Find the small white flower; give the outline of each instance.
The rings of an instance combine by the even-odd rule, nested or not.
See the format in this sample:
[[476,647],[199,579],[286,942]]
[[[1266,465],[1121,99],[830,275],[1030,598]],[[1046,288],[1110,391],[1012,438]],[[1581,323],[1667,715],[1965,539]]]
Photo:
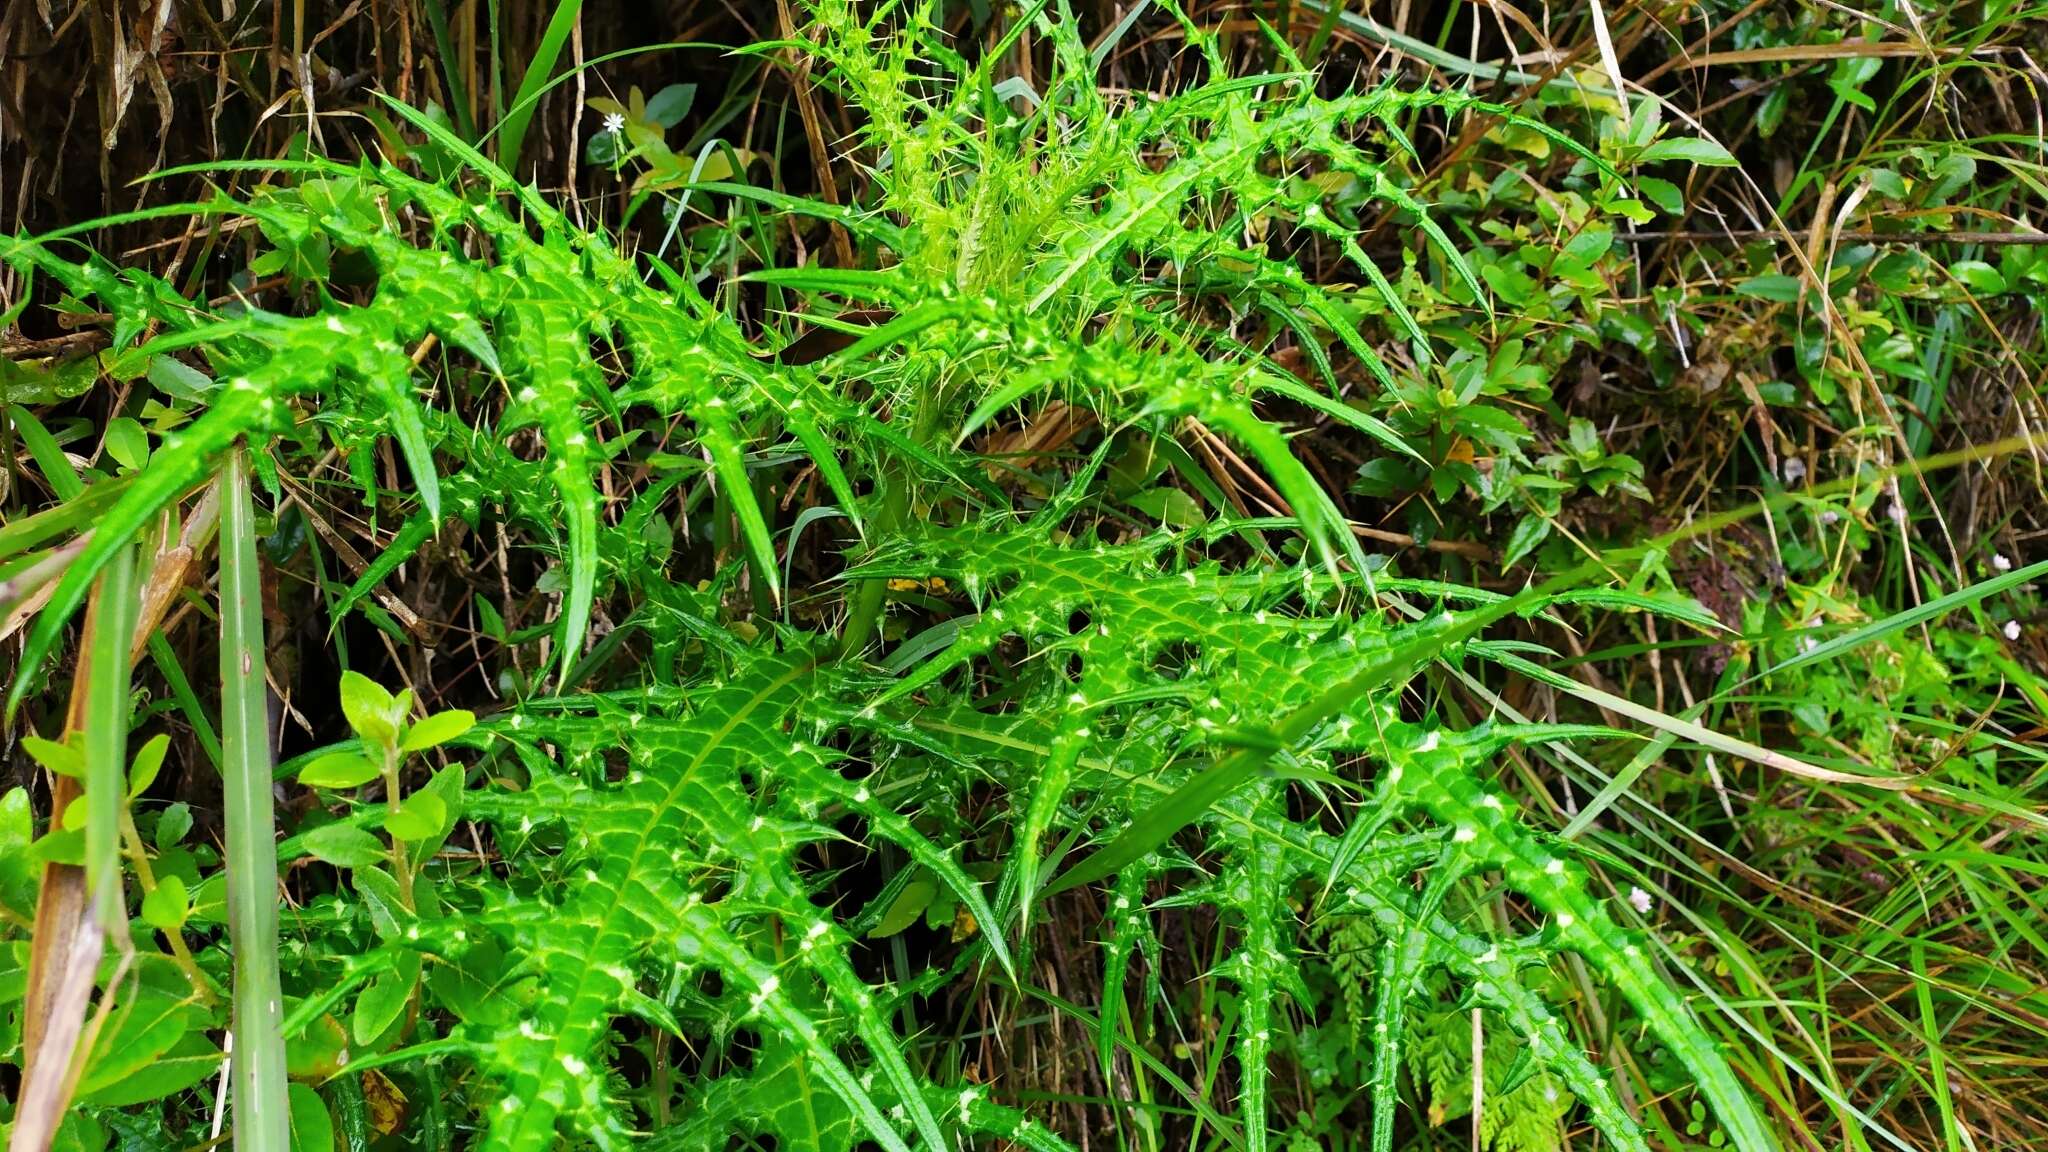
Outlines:
[[1890,503],[1887,511],[1890,518],[1896,523],[1903,526],[1907,523],[1908,517],[1907,510],[1901,502],[1895,500]]
[[625,125],[625,117],[618,113],[607,113],[603,122],[603,132],[616,135],[621,134]]
[[2008,620],[2003,628],[2003,634],[2008,641],[2017,641],[2020,637],[2022,629],[2020,623],[2016,620]]
[[1650,894],[1639,886],[1632,886],[1627,897],[1629,903],[1638,913],[1647,915],[1652,907],[1653,899]]
[[1805,478],[1808,472],[1808,467],[1803,458],[1795,456],[1786,459],[1782,465],[1782,469],[1785,481],[1789,485],[1796,485]]
[[1994,570],[2000,572],[2010,571],[2012,565],[2011,560],[2004,555],[1996,552],[1991,559],[1991,565]]
[[1827,509],[1822,512],[1820,518],[1823,525],[1832,525],[1836,523],[1840,520],[1840,513],[1832,509]]

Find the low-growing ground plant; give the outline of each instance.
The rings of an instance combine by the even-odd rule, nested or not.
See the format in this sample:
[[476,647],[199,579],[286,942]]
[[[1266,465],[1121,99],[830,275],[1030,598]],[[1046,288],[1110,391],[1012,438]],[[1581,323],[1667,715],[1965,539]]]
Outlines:
[[[8,432],[50,500],[0,526],[0,609],[20,639],[6,706],[25,753],[53,781],[46,825],[23,788],[0,800],[0,909],[14,938],[15,1147],[615,1149],[1268,1148],[1433,1146],[1453,1122],[1496,1149],[1800,1146],[1817,1096],[1839,1135],[1870,1116],[1719,912],[1666,920],[1663,874],[1692,863],[1706,904],[1747,902],[1718,872],[1734,844],[1798,871],[1869,849],[1757,824],[1709,841],[1699,830],[1735,816],[1723,774],[1856,806],[1937,806],[2037,837],[2041,821],[1991,738],[1952,723],[2007,678],[2039,709],[2039,682],[1964,618],[2001,607],[2048,565],[2000,563],[1898,615],[1832,598],[1826,530],[1910,485],[1892,457],[1721,518],[1588,545],[1567,509],[1647,503],[1646,465],[1585,416],[1536,431],[1560,372],[1641,317],[1610,298],[1628,228],[1686,209],[1675,175],[1732,164],[1728,151],[1611,89],[1518,110],[1462,87],[1330,84],[1270,25],[1254,72],[1206,20],[1157,5],[1184,48],[1178,82],[1147,94],[1105,83],[1105,41],[1061,0],[1029,6],[965,52],[941,7],[813,2],[749,55],[795,54],[847,118],[828,125],[806,92],[800,133],[862,175],[804,196],[747,176],[764,158],[728,144],[670,147],[696,90],[590,100],[599,129],[571,154],[617,181],[618,225],[592,221],[527,182],[520,139],[577,7],[563,4],[489,148],[472,117],[377,97],[378,150],[174,168],[210,191],[93,226],[171,219],[232,243],[235,291],[218,296],[80,243],[85,227],[0,241],[38,305],[108,329],[88,376],[118,390],[97,428],[36,414],[67,398],[59,373],[8,395]],[[1446,225],[1507,184],[1425,203],[1418,129],[1477,124],[1526,153],[1569,160],[1526,223],[1487,222],[1502,248]],[[1781,558],[1782,602],[1733,612],[1688,571],[1717,530],[1804,515],[1813,534]],[[1578,637],[1722,653],[1711,697],[1603,684]],[[1962,874],[2015,953],[1946,977],[1979,1005],[2033,1014],[2031,909]],[[1447,514],[1506,526],[1485,567],[1415,573],[1390,549],[1433,541]],[[1711,782],[1652,796],[1648,768],[1682,741]],[[1955,728],[1931,776],[1897,718],[1916,710]],[[1340,479],[1296,438],[1335,430],[1358,461]],[[1354,496],[1407,508],[1405,534],[1355,521]],[[1911,940],[1921,1016],[1935,1016],[1926,944]],[[1961,868],[1947,832],[1923,821],[1919,851]],[[336,670],[311,693],[295,665],[331,648]],[[1035,82],[998,64],[1035,50]],[[1757,917],[1832,916],[1798,902]],[[1765,273],[1735,291],[1773,300]]]

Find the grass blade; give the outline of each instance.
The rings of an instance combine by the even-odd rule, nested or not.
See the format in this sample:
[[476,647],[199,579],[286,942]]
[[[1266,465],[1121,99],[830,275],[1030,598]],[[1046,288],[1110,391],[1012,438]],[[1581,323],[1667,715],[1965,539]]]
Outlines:
[[512,106],[500,128],[499,155],[502,167],[516,179],[523,140],[543,92],[553,73],[555,64],[580,15],[581,0],[562,0],[556,7],[521,81]]
[[1760,679],[1841,655],[1870,642],[1937,618],[1949,612],[2025,583],[2048,575],[2048,559],[2012,570],[1879,620],[1827,641],[1754,675],[1735,687],[1740,687]]
[[19,405],[10,405],[5,414],[37,465],[45,481],[60,500],[71,501],[84,490],[84,484],[55,439],[32,413]]
[[[105,940],[90,909],[86,869],[53,859],[44,866],[38,893],[21,1018],[22,1079],[9,1142],[10,1152],[47,1152],[77,1083],[68,1072],[82,1031]],[[99,625],[106,583],[100,582],[88,608],[80,669],[74,680],[65,726],[66,738],[87,726],[94,689],[92,662],[100,647],[94,638],[106,630]],[[69,807],[79,800],[79,782],[70,776],[51,775],[51,826],[60,826]]]
[[1520,657],[1504,652],[1488,653],[1490,659],[1525,676],[1646,725],[1673,734],[1719,752],[1802,777],[1834,783],[1851,784],[1890,789],[1904,789],[1912,783],[1908,778],[1847,773],[1819,767],[1798,759],[1704,727],[1684,717],[1672,715],[1573,680]]
[[263,628],[253,507],[245,448],[232,451],[226,469],[220,545],[220,586],[223,767],[230,938],[234,956],[233,1027],[236,1040],[232,1067],[234,1146],[237,1152],[278,1152],[289,1146],[289,1118],[278,962],[275,839]]
[[112,478],[96,483],[75,498],[67,498],[63,503],[0,525],[0,562],[37,547],[55,537],[94,525],[98,516],[112,506],[129,484],[128,478]]
[[130,643],[137,612],[133,547],[119,549],[99,579],[99,615],[93,635],[85,725],[86,800],[87,806],[85,867],[91,922],[111,932],[125,933],[127,926],[120,898],[119,819],[125,796],[126,740],[129,723]]
[[6,716],[11,719],[34,678],[32,673],[53,651],[71,615],[107,561],[168,504],[207,476],[212,461],[248,428],[260,423],[266,398],[259,389],[232,389],[179,436],[175,448],[167,444],[124,489],[114,505],[94,521],[91,541],[61,577],[23,645],[20,660],[6,700]]
[[466,140],[476,139],[476,131],[470,115],[468,96],[457,57],[453,49],[448,27],[444,0],[428,0],[423,6],[448,88],[447,95],[451,106],[449,110],[459,131]]

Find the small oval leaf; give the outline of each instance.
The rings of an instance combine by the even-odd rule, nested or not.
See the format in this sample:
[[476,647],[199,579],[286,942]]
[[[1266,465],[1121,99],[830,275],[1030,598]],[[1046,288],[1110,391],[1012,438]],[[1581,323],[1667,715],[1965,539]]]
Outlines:
[[407,729],[401,749],[408,752],[424,751],[459,737],[475,726],[475,717],[471,711],[458,709],[433,714]]
[[423,840],[438,834],[447,811],[444,801],[438,796],[428,792],[420,792],[406,799],[398,809],[386,814],[384,828],[397,839],[409,841]]
[[384,845],[370,833],[353,825],[336,823],[324,826],[306,834],[301,842],[308,853],[325,862],[342,868],[360,868],[376,864],[384,856]]
[[351,727],[363,740],[382,745],[393,744],[396,739],[396,725],[393,718],[396,703],[390,693],[374,681],[354,671],[343,672],[340,685],[341,705]]
[[166,932],[179,931],[190,912],[187,889],[183,879],[173,873],[161,877],[153,890],[145,894],[141,906],[141,918],[150,926]]
[[345,789],[357,787],[377,778],[380,773],[379,767],[361,753],[344,751],[331,753],[318,757],[299,772],[298,780],[311,788]]
[[404,1010],[410,991],[410,982],[388,973],[366,986],[358,998],[351,1023],[352,1036],[357,1045],[367,1047],[385,1032]]
[[21,740],[21,747],[40,765],[50,772],[75,779],[82,778],[84,769],[83,752],[76,746],[69,743],[61,743],[34,736],[24,736]]
[[145,743],[136,754],[130,767],[128,796],[131,800],[146,791],[159,773],[168,748],[169,738],[166,734],[158,734]]

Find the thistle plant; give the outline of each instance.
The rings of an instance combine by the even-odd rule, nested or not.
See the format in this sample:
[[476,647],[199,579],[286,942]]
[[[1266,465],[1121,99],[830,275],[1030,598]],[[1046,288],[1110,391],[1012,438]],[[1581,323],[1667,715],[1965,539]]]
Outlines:
[[[1528,645],[1488,646],[1481,630],[1561,602],[1556,590],[1507,598],[1403,579],[1363,548],[1334,496],[1289,445],[1291,413],[1339,423],[1380,453],[1416,455],[1398,432],[1340,398],[1340,365],[1386,389],[1433,344],[1331,187],[1401,216],[1437,289],[1488,298],[1451,237],[1404,186],[1405,124],[1420,116],[1511,115],[1461,92],[1384,88],[1319,97],[1306,68],[1238,79],[1207,29],[1183,22],[1206,78],[1157,101],[1110,100],[1065,3],[1035,6],[1028,21],[1061,65],[1034,93],[1003,93],[944,43],[931,8],[815,3],[804,47],[862,120],[855,148],[873,183],[851,208],[720,181],[689,191],[845,230],[858,266],[759,264],[707,295],[701,269],[634,251],[563,213],[427,114],[389,107],[456,175],[432,180],[406,158],[229,165],[265,177],[255,193],[151,211],[253,221],[275,247],[269,267],[302,280],[301,309],[215,312],[159,279],[42,241],[6,240],[0,256],[117,318],[108,372],[135,378],[168,361],[205,383],[202,412],[158,443],[51,575],[9,701],[28,700],[88,590],[246,443],[282,518],[292,460],[331,450],[396,528],[327,603],[336,618],[381,613],[383,585],[426,550],[509,532],[553,583],[553,621],[517,630],[495,615],[480,625],[518,672],[493,710],[422,712],[414,695],[350,671],[335,701],[354,738],[292,766],[313,800],[278,852],[303,873],[281,1035],[294,1054],[293,1127],[361,1114],[363,1086],[389,1071],[431,1088],[421,1124],[501,1152],[624,1146],[937,1149],[983,1139],[1052,1151],[1075,1139],[1006,1085],[977,1083],[925,1013],[937,997],[972,988],[1010,1013],[1033,1002],[1050,907],[1094,908],[1103,983],[1086,1047],[1107,1082],[1142,1058],[1171,1008],[1161,918],[1200,909],[1219,924],[1229,1090],[1187,1106],[1227,1114],[1229,1142],[1267,1152],[1275,1125],[1269,1077],[1288,1019],[1306,1010],[1312,921],[1337,922],[1369,948],[1371,1142],[1393,1146],[1412,1002],[1449,982],[1616,1148],[1649,1143],[1588,1045],[1652,1043],[1676,1058],[1739,1152],[1776,1148],[1771,1128],[1691,1005],[1565,847],[1550,842],[1490,777],[1504,747],[1608,734],[1603,729],[1440,721],[1411,692],[1434,670],[1485,666]],[[916,876],[963,928],[924,966],[876,964],[870,938]],[[1529,975],[1575,955],[1616,994],[1627,1025],[1586,1037]],[[1267,513],[1195,518],[1171,511],[1215,486],[1189,442],[1259,478]],[[794,331],[744,292],[822,325],[855,308],[885,315],[818,360],[784,355]],[[848,828],[898,876],[862,908],[836,886]],[[1334,246],[1360,287],[1315,285],[1264,236]],[[1002,453],[991,445],[1057,405],[1080,429],[1054,449]],[[1468,914],[1479,885],[1513,896],[1525,929]],[[1620,594],[1613,608],[1700,620],[1696,606]],[[1617,177],[1582,149],[1588,194],[1625,200]],[[176,936],[211,913],[203,891],[191,908],[144,918]],[[371,456],[388,445],[409,489],[380,493]],[[200,1004],[162,1049],[221,1023]],[[677,533],[709,545],[692,572],[672,548]],[[1302,375],[1271,355],[1280,340],[1307,352]],[[1566,150],[1579,146],[1541,123],[1510,119]],[[368,270],[341,284],[332,255]]]

